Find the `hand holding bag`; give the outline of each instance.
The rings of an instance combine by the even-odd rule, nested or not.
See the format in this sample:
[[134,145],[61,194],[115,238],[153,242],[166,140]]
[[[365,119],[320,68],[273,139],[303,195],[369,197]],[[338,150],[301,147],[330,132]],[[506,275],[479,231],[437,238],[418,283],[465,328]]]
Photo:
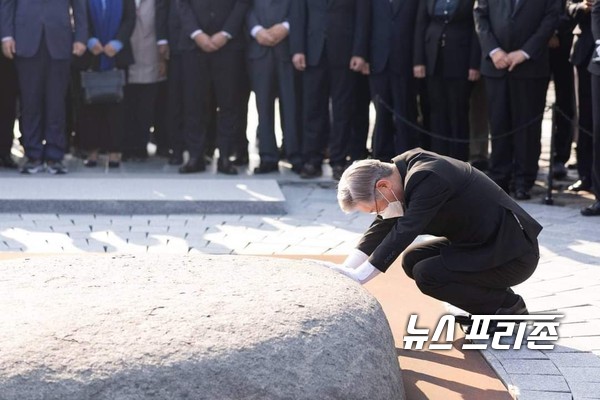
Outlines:
[[124,94],[124,86],[126,82],[125,71],[118,69],[114,69],[106,71],[81,71],[81,82],[83,99],[86,104],[110,104],[119,103],[123,100]]

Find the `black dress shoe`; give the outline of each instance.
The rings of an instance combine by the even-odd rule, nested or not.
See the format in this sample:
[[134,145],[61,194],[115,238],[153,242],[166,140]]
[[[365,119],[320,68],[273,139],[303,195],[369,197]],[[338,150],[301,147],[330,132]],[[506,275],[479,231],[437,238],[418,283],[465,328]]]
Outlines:
[[567,175],[568,172],[567,169],[563,163],[554,163],[553,168],[553,176],[554,178],[559,180],[564,179]]
[[194,158],[190,158],[187,163],[179,168],[179,173],[183,174],[201,172],[205,171],[206,168],[203,159]]
[[18,166],[14,161],[10,155],[6,155],[4,156],[0,156],[0,167],[2,167],[10,169],[16,169],[19,167]]
[[322,171],[321,167],[313,164],[307,163],[303,166],[303,167],[300,173],[300,177],[303,179],[311,179],[316,178],[322,176]]
[[527,200],[531,199],[531,196],[528,190],[524,189],[517,189],[515,192],[514,198],[517,200]]
[[98,164],[97,160],[93,160],[87,159],[85,160],[84,160],[83,164],[85,167],[92,168],[96,167]]
[[590,178],[583,177],[583,178],[577,181],[568,187],[568,190],[576,192],[581,191],[590,191],[591,189],[591,183],[589,179]]
[[254,174],[264,174],[273,172],[277,172],[279,171],[278,164],[277,162],[271,162],[267,161],[263,162],[261,161],[259,166],[254,169]]
[[345,170],[345,167],[342,165],[334,165],[336,166],[332,166],[332,176],[334,180],[339,181],[341,178]]
[[237,166],[241,166],[248,165],[249,163],[249,157],[248,153],[246,153],[239,156],[235,156],[237,157],[232,161],[231,162],[232,165]]
[[580,211],[583,216],[600,216],[600,201],[596,201],[596,202],[589,206],[584,208]]
[[236,168],[231,161],[219,159],[217,163],[217,171],[224,174],[229,175],[236,175],[239,173],[238,172]]
[[517,295],[518,299],[516,303],[510,307],[500,308],[496,311],[496,315],[529,315],[525,302],[521,296]]

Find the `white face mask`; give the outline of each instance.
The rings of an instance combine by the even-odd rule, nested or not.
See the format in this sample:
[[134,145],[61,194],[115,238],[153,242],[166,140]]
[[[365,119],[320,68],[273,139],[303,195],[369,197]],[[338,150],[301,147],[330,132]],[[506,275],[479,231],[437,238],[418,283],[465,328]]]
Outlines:
[[402,217],[404,214],[404,209],[403,204],[399,201],[394,192],[390,189],[396,201],[391,202],[387,199],[379,189],[376,190],[384,197],[384,199],[388,202],[388,206],[384,210],[380,211],[378,215],[383,219],[386,219]]

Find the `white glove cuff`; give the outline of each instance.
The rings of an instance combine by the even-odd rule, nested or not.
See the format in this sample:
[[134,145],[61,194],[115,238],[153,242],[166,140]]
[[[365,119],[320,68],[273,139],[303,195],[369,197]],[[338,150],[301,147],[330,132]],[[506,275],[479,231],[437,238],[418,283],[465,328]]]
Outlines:
[[375,272],[376,272],[376,268],[368,261],[366,261],[353,271],[357,279],[361,282],[363,282]]
[[369,256],[363,252],[357,249],[353,249],[353,250],[347,257],[343,263],[342,262],[343,266],[350,269],[354,269],[362,265],[366,261],[368,260]]

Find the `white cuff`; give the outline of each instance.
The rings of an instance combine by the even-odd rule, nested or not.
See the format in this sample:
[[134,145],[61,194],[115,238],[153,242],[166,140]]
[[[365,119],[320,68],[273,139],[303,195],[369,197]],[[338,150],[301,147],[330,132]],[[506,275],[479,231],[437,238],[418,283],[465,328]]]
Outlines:
[[162,39],[164,40],[159,40],[157,41],[157,45],[166,45],[168,44],[168,40]]
[[364,283],[372,278],[380,272],[368,261],[363,262],[358,268],[354,269],[354,274],[357,279],[360,283]]
[[530,58],[530,57],[528,53],[522,50],[520,50],[522,53],[526,58],[528,61]]
[[490,52],[489,54],[490,58],[497,52],[503,50],[499,47],[497,48],[496,48],[491,51]]
[[191,39],[193,39],[200,34],[204,33],[203,32],[203,31],[199,29],[195,31],[190,35]]
[[368,260],[369,256],[363,252],[358,249],[353,249],[351,253],[347,257],[342,264],[346,267],[350,269],[354,269],[362,265],[366,261]]
[[2,42],[6,42],[14,39],[13,38],[12,36],[6,36],[8,37],[3,37],[2,40]]
[[260,31],[265,28],[264,27],[260,25],[256,25],[251,29],[250,33],[253,38],[255,38],[259,31]]
[[290,30],[290,23],[287,21],[285,21],[281,23],[283,27],[287,29],[289,32]]
[[231,34],[225,31],[221,31],[221,35],[222,34],[229,40],[230,40],[234,37]]

